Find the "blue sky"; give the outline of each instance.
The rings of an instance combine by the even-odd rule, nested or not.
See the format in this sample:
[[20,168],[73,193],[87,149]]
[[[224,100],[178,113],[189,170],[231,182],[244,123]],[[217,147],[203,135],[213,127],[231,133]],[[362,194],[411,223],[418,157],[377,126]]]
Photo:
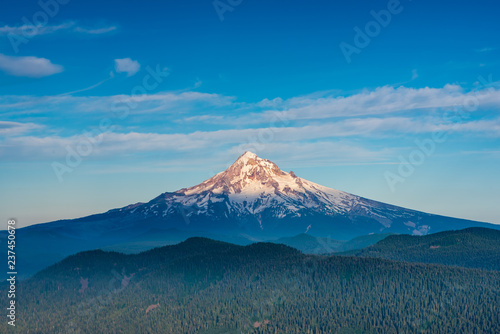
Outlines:
[[495,1],[314,1],[262,1],[258,0],[184,1],[41,1],[2,2],[0,25],[0,219],[17,218],[20,226],[87,215],[153,198],[160,193],[194,185],[224,169],[247,149],[308,180],[369,198],[427,212],[496,223],[500,223],[500,177],[498,172],[500,160],[500,51],[498,5]]

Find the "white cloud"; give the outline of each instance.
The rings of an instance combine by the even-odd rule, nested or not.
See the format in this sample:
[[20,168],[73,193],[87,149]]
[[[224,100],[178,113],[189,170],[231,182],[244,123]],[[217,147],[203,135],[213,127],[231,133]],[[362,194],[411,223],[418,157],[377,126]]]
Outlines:
[[12,136],[21,134],[34,130],[42,128],[42,126],[37,124],[31,123],[10,122],[8,121],[0,121],[0,136]]
[[73,31],[83,33],[95,35],[98,34],[103,34],[114,31],[118,28],[115,26],[108,26],[110,27],[96,28],[92,28],[76,27]]
[[419,75],[417,69],[413,69],[412,72],[412,80],[413,80],[419,77]]
[[59,65],[54,64],[49,60],[45,58],[40,58],[31,56],[25,57],[19,57],[7,56],[3,54],[0,54],[0,69],[6,73],[15,76],[39,78],[59,73],[63,71],[63,67]]
[[140,64],[136,61],[135,61],[130,58],[125,58],[121,59],[115,59],[115,69],[117,73],[123,73],[123,72],[127,73],[127,76],[131,76],[135,74],[139,71],[140,67]]
[[18,35],[30,38],[37,36],[53,34],[59,32],[72,32],[95,35],[108,33],[117,29],[117,26],[108,26],[88,27],[80,26],[74,21],[69,21],[55,25],[43,25],[39,24],[37,25],[27,24],[16,26],[5,25],[0,27],[0,36]]
[[54,25],[26,25],[26,24],[19,26],[10,26],[6,25],[0,28],[0,36],[17,35],[22,35],[28,37],[32,37],[38,35],[45,35],[54,33],[60,31],[68,30],[74,27],[76,23],[72,21]]
[[205,111],[213,109],[232,108],[234,98],[215,94],[196,92],[161,92],[161,93],[142,95],[129,95],[125,94],[108,96],[74,96],[70,95],[48,96],[0,96],[0,111],[3,116],[14,116],[18,117],[30,114],[44,114],[54,117],[59,113],[86,114],[86,118],[96,116],[98,122],[104,113],[113,112],[116,108],[120,114],[125,107],[131,115],[157,116],[165,119],[165,115],[178,119],[177,114],[191,115],[201,110]]
[[477,52],[482,52],[480,53],[494,51],[498,49],[497,47],[485,47],[485,48],[474,50]]

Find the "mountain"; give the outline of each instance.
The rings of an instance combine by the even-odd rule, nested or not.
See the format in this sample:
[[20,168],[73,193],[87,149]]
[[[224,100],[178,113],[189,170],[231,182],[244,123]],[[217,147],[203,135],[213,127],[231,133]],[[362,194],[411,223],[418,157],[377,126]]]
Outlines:
[[[500,333],[498,290],[500,283],[500,272],[432,265],[406,263],[374,258],[305,255],[296,250],[283,245],[264,243],[240,246],[204,238],[191,238],[179,244],[158,248],[138,254],[128,255],[98,250],[78,253],[44,270],[26,281],[18,282],[16,309],[17,322],[15,332],[23,333],[295,333]],[[10,332],[7,322],[0,323],[0,333]]]
[[394,235],[388,237],[379,242],[356,253],[357,256],[382,258],[400,261],[410,262],[435,263],[472,268],[478,268],[490,270],[500,270],[500,231],[486,228],[470,228],[461,230],[441,232],[424,236]]
[[122,226],[125,220],[157,222],[164,228],[194,229],[226,234],[246,234],[262,240],[278,236],[291,236],[306,232],[319,236],[335,237],[334,239],[349,238],[374,233],[406,233],[420,235],[455,228],[463,228],[471,226],[492,226],[482,223],[428,214],[378,202],[337,190],[325,187],[296,176],[293,172],[288,173],[279,169],[277,165],[250,152],[246,152],[226,170],[196,186],[162,194],[148,203],[141,203],[108,212],[105,218],[119,219]]
[[[182,241],[191,236],[207,236],[215,239],[243,244],[294,236],[306,232],[317,237],[344,240],[373,233],[377,234],[392,233],[423,235],[433,232],[477,226],[499,228],[495,225],[429,214],[378,202],[319,185],[279,169],[277,165],[250,152],[245,152],[226,170],[195,186],[161,194],[147,203],[137,203],[103,213],[76,219],[34,225],[17,230],[20,274],[27,276],[78,251],[100,248],[123,250],[128,248],[139,251],[153,247]],[[6,251],[7,231],[1,231],[0,246]]]

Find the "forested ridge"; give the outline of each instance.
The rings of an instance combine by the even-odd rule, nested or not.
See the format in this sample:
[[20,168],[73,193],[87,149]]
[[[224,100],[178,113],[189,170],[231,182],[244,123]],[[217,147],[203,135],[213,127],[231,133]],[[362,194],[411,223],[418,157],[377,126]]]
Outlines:
[[305,255],[287,246],[267,243],[239,246],[202,238],[193,238],[177,245],[164,247],[134,255],[97,251],[83,252],[70,257],[18,285],[18,320],[15,330],[2,323],[0,332],[37,333],[321,333],[500,333],[500,272],[424,264],[406,263],[374,258]]
[[440,232],[423,236],[397,235],[391,235],[375,244],[360,251],[351,253],[359,256],[370,257],[377,257],[401,261],[445,264],[471,268],[475,268],[493,270],[500,270],[500,231],[491,229],[475,227],[461,230]]

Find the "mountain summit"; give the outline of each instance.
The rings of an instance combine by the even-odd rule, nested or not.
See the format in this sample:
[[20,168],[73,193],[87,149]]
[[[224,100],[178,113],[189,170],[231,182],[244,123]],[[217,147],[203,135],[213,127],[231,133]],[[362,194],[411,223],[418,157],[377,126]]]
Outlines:
[[249,152],[245,152],[226,170],[198,185],[187,189],[182,189],[176,192],[186,195],[208,191],[215,194],[225,193],[228,194],[236,194],[257,195],[263,192],[268,193],[271,191],[279,190],[280,182],[290,182],[290,175],[280,170],[277,165],[268,160],[262,159],[253,153]]
[[[339,191],[321,186],[296,176],[293,172],[288,173],[283,171],[275,164],[267,159],[263,159],[250,152],[245,152],[226,170],[196,186],[179,190],[175,193],[184,197],[183,202],[199,209],[206,207],[210,200],[215,201],[227,197],[228,201],[228,213],[249,214],[259,214],[270,208],[279,208],[273,212],[275,216],[282,218],[286,216],[301,217],[301,210],[312,209],[331,213],[338,212],[346,212],[353,203],[357,203],[358,197]],[[176,197],[177,201],[181,197]]]

